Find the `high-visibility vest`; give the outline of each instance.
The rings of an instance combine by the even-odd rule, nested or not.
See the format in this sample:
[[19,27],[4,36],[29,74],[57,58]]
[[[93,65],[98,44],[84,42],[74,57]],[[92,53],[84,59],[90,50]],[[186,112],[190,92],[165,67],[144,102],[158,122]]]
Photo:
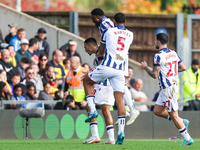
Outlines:
[[83,82],[81,80],[82,73],[83,71],[88,72],[90,71],[86,70],[85,70],[82,66],[78,71],[74,77],[74,73],[73,70],[70,70],[67,76],[67,78],[66,82],[68,85],[68,90],[73,96],[75,101],[78,102],[83,102],[81,101],[85,100],[86,95],[84,89]]
[[[198,74],[198,83],[197,80],[196,75],[194,73],[192,69],[192,67],[191,67],[186,71],[185,71],[182,77],[183,85],[183,98],[184,102],[188,102],[189,101],[194,100],[196,99],[195,95],[196,97],[196,94],[200,93],[200,69],[197,70]],[[200,98],[197,99],[200,100]]]

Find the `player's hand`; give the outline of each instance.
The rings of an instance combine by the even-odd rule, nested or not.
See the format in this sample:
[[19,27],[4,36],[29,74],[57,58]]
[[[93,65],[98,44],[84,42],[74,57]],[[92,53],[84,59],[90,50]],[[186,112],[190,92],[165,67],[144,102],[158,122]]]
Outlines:
[[81,107],[86,107],[87,103],[84,99],[81,103]]
[[147,68],[147,64],[144,60],[142,63],[141,61],[141,68],[144,69],[145,69],[146,66]]
[[101,54],[100,54],[99,50],[96,55],[97,58],[102,57],[104,56]]

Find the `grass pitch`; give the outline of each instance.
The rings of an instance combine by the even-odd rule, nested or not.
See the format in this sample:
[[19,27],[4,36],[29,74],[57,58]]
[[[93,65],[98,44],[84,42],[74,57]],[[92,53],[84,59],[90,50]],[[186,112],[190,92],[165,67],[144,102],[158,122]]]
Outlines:
[[81,143],[85,140],[77,139],[36,139],[0,139],[0,150],[118,150],[116,149],[125,150],[134,150],[132,149],[139,150],[190,150],[188,149],[195,150],[200,150],[200,139],[194,139],[194,144],[189,146],[180,146],[182,140],[157,139],[125,139],[123,145],[108,145],[102,144],[107,140],[103,139],[102,139],[101,143],[87,144],[83,144]]

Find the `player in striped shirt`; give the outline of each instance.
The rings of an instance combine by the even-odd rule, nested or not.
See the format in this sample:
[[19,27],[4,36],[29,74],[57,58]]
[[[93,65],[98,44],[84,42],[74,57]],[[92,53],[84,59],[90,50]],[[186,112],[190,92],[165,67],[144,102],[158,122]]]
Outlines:
[[156,79],[157,77],[159,80],[159,85],[161,90],[157,99],[154,109],[154,113],[159,116],[167,119],[172,120],[182,136],[183,136],[185,140],[183,141],[181,145],[190,145],[194,143],[193,139],[190,136],[187,130],[187,129],[189,122],[188,120],[180,118],[178,115],[178,107],[177,96],[179,92],[178,86],[177,83],[177,73],[186,70],[186,68],[180,57],[178,56],[176,52],[169,49],[168,49],[167,45],[168,41],[168,35],[164,33],[160,33],[156,35],[155,44],[156,42],[156,48],[160,50],[159,51],[158,53],[154,55],[153,62],[153,70],[149,69],[146,62],[145,61],[141,63],[141,68],[145,70],[151,77]]
[[[108,18],[104,16],[104,14],[103,10],[99,8],[96,8],[91,11],[91,17],[93,22],[95,23],[96,27],[98,27],[100,31],[101,37],[101,43],[106,43],[103,40],[104,35],[107,30],[108,29],[114,27],[114,23]],[[135,120],[138,116],[140,114],[139,111],[134,108],[131,97],[131,94],[126,84],[125,83],[124,100],[127,106],[129,106],[130,113],[130,117],[126,124],[127,125],[131,125]],[[127,67],[125,73],[125,77],[128,76],[128,54],[125,64],[126,62],[125,66]],[[88,104],[90,108],[92,107],[94,108],[93,100],[91,99],[89,99],[88,102]],[[99,51],[104,51],[105,49],[104,44],[101,44],[99,48]],[[104,56],[97,53],[97,57],[99,58],[103,58]],[[88,119],[90,117],[89,115]],[[115,124],[117,124],[116,122]]]
[[127,58],[129,48],[133,40],[133,33],[125,28],[124,26],[125,22],[125,15],[121,13],[117,13],[114,18],[114,22],[116,27],[113,28],[109,28],[104,34],[102,41],[104,41],[102,50],[99,50],[101,56],[102,55],[103,57],[104,51],[106,48],[105,56],[103,61],[102,64],[90,71],[83,80],[84,82],[85,91],[87,96],[92,96],[94,95],[93,90],[93,85],[96,83],[105,81],[105,79],[109,79],[109,81],[114,91],[114,95],[118,109],[118,136],[117,140],[115,144],[122,144],[125,136],[124,134],[125,118],[125,112],[126,114],[125,108],[123,102],[123,97],[125,78],[124,79],[125,62],[126,56]]

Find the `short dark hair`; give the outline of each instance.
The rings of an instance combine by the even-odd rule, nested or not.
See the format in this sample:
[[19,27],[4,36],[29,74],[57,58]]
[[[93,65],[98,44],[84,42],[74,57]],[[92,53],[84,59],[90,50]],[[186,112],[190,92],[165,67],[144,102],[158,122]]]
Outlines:
[[25,70],[25,72],[26,72],[31,69],[33,69],[31,67],[27,67]]
[[126,18],[124,14],[122,13],[117,13],[116,15],[115,13],[114,20],[118,23],[125,23]]
[[103,10],[99,8],[96,8],[92,10],[91,13],[93,15],[104,16],[104,11]]
[[29,41],[29,47],[30,47],[37,43],[38,41],[39,40],[35,38],[31,38]]
[[34,84],[30,83],[29,82],[26,86],[27,89],[31,88],[29,87],[34,87],[35,90],[35,88]]
[[22,62],[26,64],[31,64],[31,62],[29,58],[27,57],[23,57],[20,62]]
[[17,88],[21,88],[22,90],[22,88],[21,84],[18,84],[14,85],[13,91],[14,89],[14,92]]
[[8,49],[10,47],[15,47],[11,45],[9,45],[5,48]]
[[84,43],[89,44],[97,45],[97,42],[95,38],[89,37],[91,38],[87,38],[84,42]]
[[67,58],[63,60],[63,63],[64,65],[68,63],[66,62],[70,60],[71,59]]
[[156,39],[162,43],[160,44],[167,44],[169,39],[167,34],[163,33],[160,33],[156,35]]

